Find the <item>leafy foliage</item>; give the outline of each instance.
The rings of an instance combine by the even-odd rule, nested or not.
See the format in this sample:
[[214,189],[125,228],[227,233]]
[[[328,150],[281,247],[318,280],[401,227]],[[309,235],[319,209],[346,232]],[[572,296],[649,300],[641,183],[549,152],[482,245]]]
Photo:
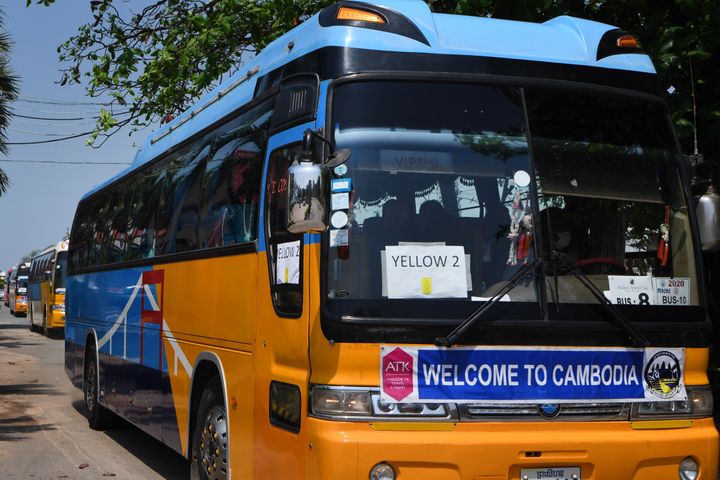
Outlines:
[[[196,99],[239,68],[245,60],[308,16],[331,2],[327,0],[274,0],[263,2],[244,0],[156,0],[138,12],[124,12],[122,2],[110,0],[92,0],[90,4],[95,20],[80,27],[78,33],[58,48],[60,59],[68,65],[62,73],[61,84],[87,82],[87,92],[92,97],[104,96],[110,98],[109,107],[101,113],[91,143],[95,143],[98,137],[106,138],[127,125],[138,128],[154,122],[168,120],[184,110]],[[55,0],[40,0],[36,3],[51,4]]]
[[[270,0],[259,2],[248,0],[156,0],[138,13],[120,13],[118,0],[90,0],[94,21],[81,27],[76,35],[59,47],[60,58],[68,64],[60,83],[80,83],[86,81],[89,96],[107,95],[112,99],[109,108],[98,121],[96,135],[107,136],[128,125],[138,127],[176,115],[228,74],[237,70],[245,58],[259,51],[276,38],[332,1],[328,0]],[[720,74],[720,63],[712,61],[720,52],[720,36],[713,33],[720,30],[720,2],[709,0],[634,0],[625,2],[554,0],[526,0],[510,2],[498,0],[427,0],[433,11],[538,22],[566,14],[616,25],[635,34],[656,63],[661,87],[676,90],[667,99],[685,151],[693,152],[693,126],[697,124],[699,147],[717,174],[720,167],[720,101],[720,83],[709,81]],[[693,84],[697,108],[697,122],[693,115]],[[56,0],[35,0],[37,4],[50,5]]]
[[[11,115],[11,111],[9,103],[17,97],[18,93],[16,77],[12,74],[9,68],[9,57],[11,42],[9,36],[4,28],[4,20],[3,13],[0,9],[0,153],[5,154],[7,151],[5,130],[10,121]],[[5,192],[9,183],[9,179],[4,171],[0,168],[0,197]]]

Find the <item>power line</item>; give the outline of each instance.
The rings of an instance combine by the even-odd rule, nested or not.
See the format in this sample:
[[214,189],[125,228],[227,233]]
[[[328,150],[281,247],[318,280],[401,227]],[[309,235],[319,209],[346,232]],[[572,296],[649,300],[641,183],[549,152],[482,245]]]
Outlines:
[[[74,121],[83,120],[98,119],[101,117],[97,115],[94,116],[72,117],[61,118],[55,117],[41,117],[25,115],[15,113],[11,113],[11,116],[16,117],[28,119],[38,120],[57,121]],[[130,113],[129,109],[128,111],[124,111],[111,114],[115,116],[122,115]]]
[[64,137],[76,135],[82,135],[84,134],[66,133],[68,134],[62,133],[58,133],[38,132],[34,132],[18,129],[11,127],[7,127],[8,130],[19,133],[29,135],[41,136],[58,137]]
[[12,116],[21,118],[38,120],[59,121],[71,121],[84,120],[90,118],[96,118],[94,117],[85,117],[63,118],[37,117],[33,116],[23,115],[15,113],[12,113]]
[[65,161],[43,160],[20,160],[4,159],[0,159],[0,162],[16,163],[37,164],[59,164],[82,165],[130,165],[132,162],[104,162],[82,161]]
[[14,100],[28,103],[43,104],[51,105],[74,106],[109,106],[109,103],[101,102],[85,102],[67,101],[47,99],[34,99],[30,97],[19,97]]
[[88,131],[83,133],[56,139],[38,141],[24,142],[6,142],[5,145],[26,145],[41,144],[57,142],[77,138],[83,136],[89,135],[93,133],[92,131]]

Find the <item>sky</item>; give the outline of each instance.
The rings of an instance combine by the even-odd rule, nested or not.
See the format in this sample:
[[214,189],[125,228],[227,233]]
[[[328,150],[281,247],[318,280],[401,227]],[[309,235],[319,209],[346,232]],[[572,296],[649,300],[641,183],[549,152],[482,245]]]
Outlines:
[[[85,137],[37,145],[9,145],[7,155],[0,154],[0,166],[10,178],[10,187],[0,199],[0,271],[4,271],[32,251],[60,241],[70,229],[77,204],[82,195],[96,185],[111,177],[126,166],[111,163],[130,163],[140,145],[151,130],[147,129],[128,136],[129,130],[116,133],[98,150],[85,145]],[[86,96],[84,86],[59,86],[63,64],[58,59],[57,47],[76,33],[79,27],[92,19],[89,1],[59,0],[52,6],[33,5],[26,9],[24,0],[10,0],[2,3],[5,19],[5,28],[14,42],[9,65],[19,79],[20,97],[13,105],[14,114],[48,118],[84,118],[76,121],[37,120],[14,117],[7,131],[8,143],[42,141],[91,130],[94,122],[91,117],[98,114],[100,106],[86,104],[100,101]],[[41,161],[95,162],[81,165],[29,163],[16,162]],[[122,3],[137,11],[148,2],[129,0]]]

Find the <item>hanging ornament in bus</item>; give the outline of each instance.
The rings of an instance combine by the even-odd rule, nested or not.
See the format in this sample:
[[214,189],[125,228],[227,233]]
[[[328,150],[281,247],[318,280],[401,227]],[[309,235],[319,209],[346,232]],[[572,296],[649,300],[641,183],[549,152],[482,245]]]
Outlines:
[[510,214],[511,221],[509,234],[506,236],[510,241],[510,246],[507,264],[514,266],[520,261],[527,264],[527,259],[530,247],[532,243],[532,233],[533,225],[531,212],[524,207],[521,198],[520,191],[516,187]]
[[662,267],[666,267],[669,253],[670,231],[670,227],[669,223],[670,219],[670,206],[665,206],[665,218],[664,223],[661,224],[659,229],[660,231],[660,239],[658,246],[657,256],[660,261]]

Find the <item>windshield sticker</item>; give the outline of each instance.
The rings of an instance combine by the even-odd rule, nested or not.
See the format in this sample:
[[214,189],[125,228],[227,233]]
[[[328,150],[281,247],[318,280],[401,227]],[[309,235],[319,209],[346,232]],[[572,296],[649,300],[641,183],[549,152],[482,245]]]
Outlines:
[[523,170],[519,170],[514,173],[513,179],[516,185],[520,187],[526,187],[530,184],[531,178],[528,172]]
[[330,221],[333,228],[342,228],[346,226],[348,222],[348,216],[346,212],[342,211],[337,211],[332,214]]
[[349,241],[348,228],[333,230],[330,231],[330,247],[338,247],[345,246],[349,245]]
[[[343,176],[347,173],[348,169],[347,165],[342,164],[337,166],[333,169],[333,173],[338,176]],[[349,192],[349,187],[348,190]]]
[[386,246],[385,259],[385,269],[387,277],[387,293],[389,298],[467,298],[467,289],[466,257],[463,246]]
[[[347,178],[342,178],[340,179],[331,179],[331,192],[335,193],[336,192],[351,192],[351,179]],[[336,167],[336,171],[340,167]]]
[[403,172],[444,173],[451,173],[454,171],[453,166],[453,157],[451,153],[443,152],[417,151],[397,150],[381,150],[380,155],[380,159],[381,169],[386,171]]
[[604,292],[605,296],[614,304],[643,305],[678,306],[685,306],[690,305],[690,278],[684,277],[676,277],[672,278],[666,277],[634,276],[616,276],[608,275],[609,290]]
[[345,192],[341,193],[331,193],[331,210],[343,210],[349,208],[349,193]]
[[299,271],[300,269],[300,240],[292,242],[277,244],[276,282],[278,284],[300,284],[300,278]]
[[517,347],[460,347],[449,349],[430,347],[402,347],[382,346],[380,352],[381,400],[387,402],[411,403],[416,402],[440,402],[473,403],[485,401],[496,403],[588,403],[600,401],[643,402],[654,401],[686,401],[687,396],[683,380],[684,366],[684,348],[605,348],[597,349]]

